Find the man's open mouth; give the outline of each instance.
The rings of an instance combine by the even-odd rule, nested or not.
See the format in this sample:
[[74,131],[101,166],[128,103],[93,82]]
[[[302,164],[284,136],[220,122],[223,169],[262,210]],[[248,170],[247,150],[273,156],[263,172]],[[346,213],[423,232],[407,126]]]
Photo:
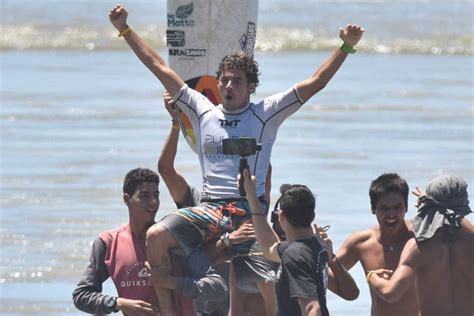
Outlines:
[[399,221],[395,218],[387,218],[389,219],[385,219],[384,222],[386,225],[392,228],[396,226],[398,222]]

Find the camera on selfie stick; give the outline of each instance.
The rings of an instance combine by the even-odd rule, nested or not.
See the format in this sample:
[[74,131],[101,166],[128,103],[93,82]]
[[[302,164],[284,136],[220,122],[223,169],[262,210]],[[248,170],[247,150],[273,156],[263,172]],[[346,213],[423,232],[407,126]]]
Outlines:
[[261,144],[257,144],[256,140],[254,138],[244,137],[239,137],[237,138],[233,138],[223,139],[223,154],[228,155],[236,155],[240,156],[239,171],[240,175],[239,186],[239,192],[242,197],[245,197],[246,193],[244,187],[243,169],[249,169],[247,158],[248,156],[257,154],[255,153],[261,150]]

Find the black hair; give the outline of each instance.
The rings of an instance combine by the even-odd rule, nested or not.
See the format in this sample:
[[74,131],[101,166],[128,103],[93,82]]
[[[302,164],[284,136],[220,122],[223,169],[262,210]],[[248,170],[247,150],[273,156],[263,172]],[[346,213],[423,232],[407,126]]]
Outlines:
[[314,195],[306,185],[292,185],[284,189],[279,200],[280,207],[289,223],[295,228],[307,228],[311,227],[311,224],[315,217],[315,207],[316,201]]
[[157,173],[149,169],[141,168],[137,168],[128,172],[125,177],[123,187],[123,193],[129,194],[130,196],[134,194],[138,186],[143,183],[148,182],[155,183],[158,187],[159,181],[159,177]]
[[236,69],[244,71],[249,84],[254,83],[257,87],[259,83],[259,74],[258,63],[249,55],[242,51],[238,51],[234,53],[229,55],[228,55],[223,58],[219,64],[218,70],[216,74],[218,80],[224,71],[232,69]]
[[372,211],[374,211],[381,196],[390,193],[397,193],[401,194],[404,200],[405,206],[408,209],[408,201],[409,187],[406,181],[396,173],[385,173],[380,176],[371,182],[369,193]]
[[280,224],[278,214],[280,207],[281,194],[287,189],[292,186],[290,185],[292,184],[282,184],[280,187],[280,196],[277,200],[274,206],[274,208],[271,214],[270,220],[272,224],[272,228],[274,231],[278,236],[280,240],[286,240],[286,235]]

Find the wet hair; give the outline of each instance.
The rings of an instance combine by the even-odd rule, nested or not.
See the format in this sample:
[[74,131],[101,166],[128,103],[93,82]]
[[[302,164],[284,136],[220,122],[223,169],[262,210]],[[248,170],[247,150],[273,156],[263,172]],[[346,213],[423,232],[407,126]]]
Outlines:
[[408,208],[408,201],[409,187],[406,181],[396,173],[385,173],[380,176],[371,182],[369,193],[372,211],[374,211],[381,196],[390,193],[398,193],[402,195],[406,208]]
[[279,201],[280,207],[288,222],[295,228],[307,228],[311,227],[311,224],[315,217],[315,198],[310,189],[306,185],[292,185],[284,189]]
[[254,83],[257,87],[259,83],[259,78],[258,78],[260,74],[258,68],[258,63],[249,55],[242,51],[238,51],[224,57],[219,64],[218,70],[216,74],[218,80],[224,71],[233,69],[242,70],[245,72],[246,77],[249,84]]
[[158,187],[159,181],[159,177],[156,172],[149,169],[141,168],[137,168],[128,172],[124,180],[123,189],[123,193],[129,194],[130,196],[134,194],[140,184],[147,182],[155,183]]

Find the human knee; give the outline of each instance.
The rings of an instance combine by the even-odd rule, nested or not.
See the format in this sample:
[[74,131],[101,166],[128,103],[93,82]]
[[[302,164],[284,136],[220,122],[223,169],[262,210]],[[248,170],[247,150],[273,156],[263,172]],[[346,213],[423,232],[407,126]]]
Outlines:
[[275,285],[273,281],[271,280],[262,280],[257,282],[257,286],[259,290],[260,294],[261,293],[265,300],[272,299],[275,293]]
[[158,223],[149,228],[146,233],[146,239],[147,245],[150,243],[160,243],[163,239],[163,238],[167,231],[165,227],[164,227]]

